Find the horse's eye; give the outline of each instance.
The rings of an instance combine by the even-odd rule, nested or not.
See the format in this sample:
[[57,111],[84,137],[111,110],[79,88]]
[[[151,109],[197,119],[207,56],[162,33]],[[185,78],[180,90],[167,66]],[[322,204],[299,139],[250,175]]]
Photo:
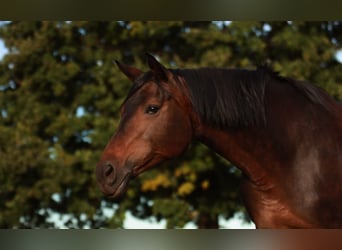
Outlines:
[[148,114],[154,114],[158,112],[159,108],[158,106],[154,105],[150,105],[146,108],[145,113]]

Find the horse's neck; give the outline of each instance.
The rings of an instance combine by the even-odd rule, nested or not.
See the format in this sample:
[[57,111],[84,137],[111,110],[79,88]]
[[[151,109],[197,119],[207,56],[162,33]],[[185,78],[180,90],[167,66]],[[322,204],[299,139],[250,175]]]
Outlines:
[[267,142],[261,133],[245,129],[232,129],[224,130],[208,127],[203,127],[199,136],[200,141],[232,163],[242,171],[247,176],[251,179],[256,181],[264,175],[266,170],[263,169],[264,161],[263,155],[268,147]]
[[[298,113],[298,106],[302,107],[307,101],[304,96],[287,84],[269,84],[265,90],[265,103],[267,103],[267,123],[266,127],[251,127],[232,129],[221,129],[201,124],[198,134],[201,141],[235,165],[250,179],[256,181],[267,175],[275,177],[271,172],[276,171],[280,164],[286,164],[291,159],[287,157],[293,153],[294,147],[293,140],[288,131],[292,120],[288,121],[288,114]],[[287,96],[297,96],[300,101],[295,102]],[[301,114],[297,114],[304,120],[307,118]]]

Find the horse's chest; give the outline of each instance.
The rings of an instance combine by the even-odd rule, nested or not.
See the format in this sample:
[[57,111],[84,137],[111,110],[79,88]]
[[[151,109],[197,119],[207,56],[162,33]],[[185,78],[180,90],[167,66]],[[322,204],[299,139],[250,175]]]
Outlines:
[[305,228],[316,227],[310,221],[296,214],[292,208],[283,196],[279,192],[275,190],[263,191],[256,189],[254,185],[247,181],[242,184],[242,193],[246,208],[250,216],[255,224],[257,228]]

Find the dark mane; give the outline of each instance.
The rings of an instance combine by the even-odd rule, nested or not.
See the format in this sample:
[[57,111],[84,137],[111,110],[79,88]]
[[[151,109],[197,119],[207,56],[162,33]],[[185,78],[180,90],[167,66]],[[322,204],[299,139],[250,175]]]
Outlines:
[[192,104],[195,110],[205,123],[219,127],[235,127],[258,126],[264,126],[266,122],[264,98],[266,79],[263,71],[256,70],[236,69],[203,68],[199,69],[181,69],[173,71],[184,78],[188,85],[190,92]]
[[253,126],[262,127],[266,125],[266,118],[264,98],[265,96],[265,85],[272,79],[292,85],[312,102],[323,104],[323,100],[318,90],[315,86],[288,78],[281,77],[277,73],[266,67],[262,66],[255,70],[237,69],[204,68],[196,69],[182,69],[172,70],[172,72],[184,78],[188,85],[190,92],[190,97],[194,108],[201,118],[203,122],[218,127],[244,127]]

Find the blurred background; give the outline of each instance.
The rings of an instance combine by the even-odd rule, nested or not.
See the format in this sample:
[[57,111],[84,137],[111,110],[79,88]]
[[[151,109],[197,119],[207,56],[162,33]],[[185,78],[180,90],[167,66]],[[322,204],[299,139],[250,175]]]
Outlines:
[[324,89],[338,101],[342,101],[342,22],[232,22],[224,21],[202,22],[155,22],[129,21],[97,22],[46,21],[42,22],[1,22],[0,27],[0,228],[249,228],[253,228],[239,196],[239,181],[242,173],[235,167],[201,144],[194,142],[183,156],[154,168],[131,181],[125,197],[117,202],[106,199],[99,190],[95,178],[95,166],[106,144],[115,131],[119,121],[119,108],[130,87],[130,83],[115,65],[114,59],[147,71],[144,54],[148,52],[153,54],[166,66],[171,68],[222,67],[240,67],[252,69],[259,65],[267,64],[282,75],[309,81]]

